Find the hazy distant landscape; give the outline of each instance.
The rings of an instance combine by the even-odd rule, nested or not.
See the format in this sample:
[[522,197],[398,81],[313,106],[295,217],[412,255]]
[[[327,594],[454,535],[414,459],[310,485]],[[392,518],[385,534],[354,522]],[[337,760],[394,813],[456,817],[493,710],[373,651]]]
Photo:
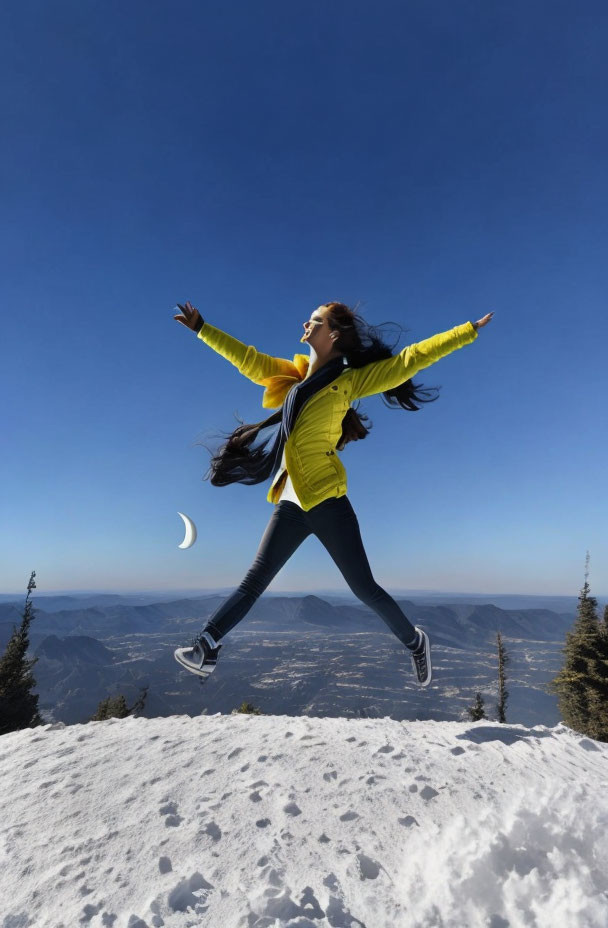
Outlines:
[[[479,689],[485,699],[487,717],[494,718],[497,689],[496,631],[501,630],[509,657],[507,719],[512,723],[553,725],[560,721],[556,697],[543,689],[561,666],[564,639],[575,618],[575,597],[494,597],[496,603],[482,597],[435,594],[414,601],[395,596],[411,621],[425,625],[432,637],[434,678],[429,690],[422,690],[414,683],[409,654],[375,614],[357,601],[338,595],[264,595],[224,641],[217,669],[205,685],[177,666],[172,653],[176,646],[189,642],[225,597],[225,591],[191,598],[163,598],[157,594],[95,594],[43,596],[34,599],[36,611],[30,634],[31,650],[38,658],[34,671],[44,720],[83,723],[94,713],[101,698],[122,692],[131,706],[144,686],[148,686],[144,717],[229,712],[246,700],[271,714],[358,717],[391,717],[397,720],[456,720],[464,718]],[[3,650],[14,625],[19,623],[23,600],[0,601],[0,646]]]

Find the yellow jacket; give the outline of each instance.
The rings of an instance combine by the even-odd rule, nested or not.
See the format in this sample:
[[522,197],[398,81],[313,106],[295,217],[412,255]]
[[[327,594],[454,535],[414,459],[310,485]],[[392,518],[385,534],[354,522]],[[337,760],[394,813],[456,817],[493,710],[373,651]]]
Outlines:
[[[479,336],[472,322],[468,322],[407,347],[390,358],[372,362],[358,369],[346,367],[333,382],[322,388],[310,398],[301,410],[285,445],[285,460],[288,472],[303,510],[307,511],[327,498],[344,496],[347,492],[347,478],[345,468],[335,450],[342,432],[342,421],[352,401],[394,388],[457,349],[471,343]],[[264,408],[279,408],[292,385],[305,377],[310,356],[297,353],[292,361],[263,354],[210,324],[205,322],[196,336],[234,365],[249,380],[266,387],[262,402]],[[274,504],[278,501],[284,478],[279,467],[267,495],[267,501]]]

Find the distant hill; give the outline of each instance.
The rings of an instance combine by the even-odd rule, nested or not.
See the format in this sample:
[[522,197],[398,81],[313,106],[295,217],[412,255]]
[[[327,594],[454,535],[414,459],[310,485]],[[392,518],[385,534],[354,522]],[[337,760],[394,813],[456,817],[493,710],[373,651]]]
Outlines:
[[[87,607],[78,607],[47,612],[38,601],[34,601],[35,617],[31,627],[31,641],[39,643],[46,635],[65,636],[82,635],[101,639],[128,634],[143,634],[174,633],[179,630],[198,631],[207,619],[224,600],[222,596],[215,595],[196,598],[145,604],[109,603]],[[573,614],[556,613],[546,609],[508,610],[489,604],[456,603],[439,605],[425,605],[397,597],[400,606],[412,622],[428,621],[434,629],[439,642],[456,647],[463,647],[500,630],[506,634],[528,639],[554,641],[563,639],[574,618]],[[296,628],[305,625],[338,629],[342,628],[368,630],[371,623],[383,627],[381,619],[360,601],[332,604],[317,596],[307,595],[303,597],[291,596],[260,597],[247,615],[248,623],[262,623],[266,629]],[[17,603],[2,603],[0,607],[0,648],[4,648],[14,625],[22,621]]]
[[[410,658],[382,620],[360,601],[326,600],[319,596],[262,596],[226,641],[220,670],[205,689],[205,704],[222,711],[242,700],[242,692],[263,691],[272,711],[326,713],[362,711],[368,714],[442,718],[458,717],[473,685],[491,697],[495,679],[495,641],[497,629],[503,633],[513,659],[512,718],[549,723],[556,720],[556,697],[543,691],[544,683],[558,670],[561,646],[575,616],[544,609],[502,609],[491,603],[424,604],[396,597],[406,616],[430,630],[437,663],[437,684],[422,703],[416,690],[404,694],[404,687],[413,684],[407,673]],[[85,608],[77,598],[67,608],[46,612],[44,597],[34,601],[35,613],[30,632],[31,649],[39,659],[34,669],[43,717],[73,723],[87,720],[104,697],[121,691],[131,705],[144,685],[149,686],[145,712],[147,716],[200,712],[200,695],[194,678],[180,670],[173,658],[173,648],[191,640],[225,597],[215,595],[147,603],[116,603],[111,595]],[[21,617],[17,603],[0,603],[0,651]]]

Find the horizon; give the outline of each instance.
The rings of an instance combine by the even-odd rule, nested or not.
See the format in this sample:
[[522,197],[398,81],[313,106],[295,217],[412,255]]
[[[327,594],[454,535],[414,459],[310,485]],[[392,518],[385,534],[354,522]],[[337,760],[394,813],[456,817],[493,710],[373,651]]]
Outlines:
[[[232,591],[232,587],[145,589],[70,589],[48,590],[38,594],[37,587],[32,593],[31,599],[58,596],[91,596],[98,595],[119,596],[190,595],[227,594]],[[432,590],[410,588],[386,587],[387,590],[399,595],[473,597],[528,598],[557,599],[578,599],[580,594],[539,593],[529,592],[507,592]],[[317,591],[305,590],[265,590],[262,596],[320,596],[327,595],[358,600],[349,590],[331,589],[322,589]],[[27,590],[22,593],[0,592],[0,599],[25,597]],[[608,594],[590,591],[589,595],[599,600],[608,600]]]

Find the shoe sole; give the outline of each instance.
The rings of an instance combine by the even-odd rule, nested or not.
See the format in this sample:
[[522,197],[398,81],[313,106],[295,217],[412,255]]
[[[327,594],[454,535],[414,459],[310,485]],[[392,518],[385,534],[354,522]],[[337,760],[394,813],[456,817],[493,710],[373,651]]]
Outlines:
[[176,660],[183,668],[196,675],[204,679],[206,679],[216,668],[217,664],[209,664],[198,667],[187,661],[183,654],[184,649],[176,649],[174,652],[174,656]]
[[418,677],[414,660],[412,656],[412,664],[417,683],[422,687],[426,687],[431,683],[432,679],[431,647],[429,637],[423,628],[419,626],[413,626],[420,631],[423,636],[425,645],[425,655],[427,666],[429,672],[427,678],[424,682],[419,680]]

